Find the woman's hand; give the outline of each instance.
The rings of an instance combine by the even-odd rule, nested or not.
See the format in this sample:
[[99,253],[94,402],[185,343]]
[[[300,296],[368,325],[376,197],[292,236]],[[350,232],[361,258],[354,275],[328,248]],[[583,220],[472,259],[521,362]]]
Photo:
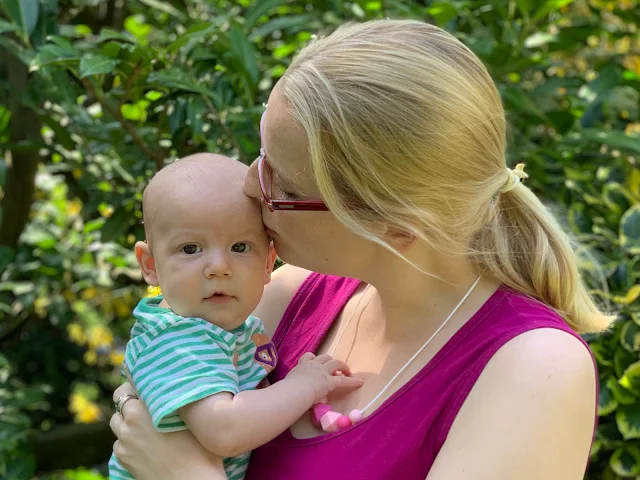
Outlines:
[[[150,416],[141,401],[134,399],[126,401],[121,413],[115,413],[112,417],[110,423],[111,428],[118,439],[114,445],[114,452],[120,463],[138,480],[171,480],[175,479],[206,480],[227,480],[221,458],[205,450],[188,430],[169,433],[160,433],[154,429]],[[121,396],[135,393],[128,383],[119,387],[113,394],[115,404]]]

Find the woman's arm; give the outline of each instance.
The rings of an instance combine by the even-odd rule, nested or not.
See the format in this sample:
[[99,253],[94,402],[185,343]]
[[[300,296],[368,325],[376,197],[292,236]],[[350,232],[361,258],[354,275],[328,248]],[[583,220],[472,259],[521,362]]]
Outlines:
[[311,273],[310,271],[290,265],[283,265],[273,272],[271,282],[266,286],[261,300],[253,314],[262,320],[265,328],[265,333],[270,337],[272,337],[287,307],[300,286]]
[[[113,450],[120,463],[138,480],[227,480],[222,458],[209,452],[201,446],[192,433],[187,430],[170,433],[161,433],[155,430],[150,417],[142,402],[138,400],[128,400],[122,409],[122,414],[116,413],[111,417],[110,426],[118,439],[114,444]],[[113,395],[114,403],[123,395],[135,393],[128,383],[117,388]]]
[[476,383],[456,418],[445,442],[426,480],[582,480],[586,467],[594,428],[596,397],[596,375],[594,365],[587,349],[575,338],[562,331],[550,329],[539,329],[521,335],[509,342],[492,358]]

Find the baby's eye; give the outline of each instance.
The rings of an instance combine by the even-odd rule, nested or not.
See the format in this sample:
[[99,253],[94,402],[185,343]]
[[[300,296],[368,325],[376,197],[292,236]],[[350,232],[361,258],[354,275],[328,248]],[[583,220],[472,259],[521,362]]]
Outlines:
[[202,250],[198,245],[194,244],[188,244],[182,247],[182,251],[186,254],[191,255],[198,253],[200,253]]
[[240,242],[241,243],[237,243],[232,246],[232,251],[235,253],[246,253],[249,249],[250,248],[248,244]]

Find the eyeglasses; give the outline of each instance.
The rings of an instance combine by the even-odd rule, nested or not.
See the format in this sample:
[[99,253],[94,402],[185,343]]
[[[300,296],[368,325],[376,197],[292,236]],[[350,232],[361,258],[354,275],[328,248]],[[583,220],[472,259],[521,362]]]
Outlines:
[[277,210],[300,211],[329,211],[324,202],[316,200],[285,200],[273,199],[272,191],[273,183],[273,172],[265,154],[264,149],[261,149],[260,157],[258,159],[258,174],[261,191],[264,201],[271,212]]

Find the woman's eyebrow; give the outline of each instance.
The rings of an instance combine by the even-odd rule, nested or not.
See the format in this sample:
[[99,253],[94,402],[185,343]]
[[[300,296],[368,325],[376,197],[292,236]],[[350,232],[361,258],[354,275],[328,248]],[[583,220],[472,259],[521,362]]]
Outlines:
[[282,174],[280,170],[274,167],[273,163],[268,159],[272,158],[268,153],[263,143],[262,147],[267,160],[268,160],[274,175],[278,178],[278,180],[290,186],[294,186],[297,184],[291,180],[288,176]]

